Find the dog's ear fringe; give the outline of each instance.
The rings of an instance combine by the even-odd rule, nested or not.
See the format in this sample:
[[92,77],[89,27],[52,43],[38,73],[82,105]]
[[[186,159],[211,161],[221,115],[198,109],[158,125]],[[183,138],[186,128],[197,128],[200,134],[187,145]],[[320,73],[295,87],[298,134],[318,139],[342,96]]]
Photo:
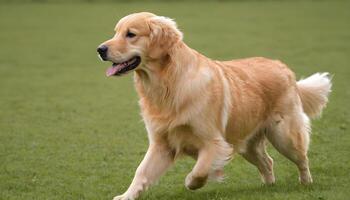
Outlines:
[[183,34],[178,28],[176,22],[172,19],[167,17],[161,16],[155,16],[150,18],[151,39],[152,40],[157,40],[157,42],[161,42],[158,40],[162,40],[166,42],[167,43],[171,42],[170,43],[179,41],[183,39]]

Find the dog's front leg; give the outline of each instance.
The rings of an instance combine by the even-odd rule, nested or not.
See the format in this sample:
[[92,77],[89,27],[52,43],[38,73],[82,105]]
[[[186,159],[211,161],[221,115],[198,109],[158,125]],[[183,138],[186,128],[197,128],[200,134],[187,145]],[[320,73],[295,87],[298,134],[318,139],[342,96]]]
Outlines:
[[212,145],[206,145],[206,146],[199,150],[198,155],[197,161],[193,169],[192,170],[187,176],[185,180],[185,186],[189,189],[194,190],[200,188],[205,185],[206,182],[208,178],[208,176],[212,166],[213,160],[215,156],[215,151]]
[[133,180],[127,191],[123,195],[117,196],[112,200],[131,200],[135,199],[145,190],[153,183],[158,180],[158,179],[169,167],[173,162],[174,158],[173,154],[169,148],[163,144],[157,144],[155,143],[150,145],[146,154],[144,158],[137,169]]
[[197,161],[193,169],[187,176],[185,180],[185,186],[189,189],[194,190],[203,187],[206,183],[209,175],[213,175],[215,172],[214,176],[223,176],[223,167],[230,159],[232,155],[233,151],[232,147],[221,138],[209,142],[200,149],[199,149]]

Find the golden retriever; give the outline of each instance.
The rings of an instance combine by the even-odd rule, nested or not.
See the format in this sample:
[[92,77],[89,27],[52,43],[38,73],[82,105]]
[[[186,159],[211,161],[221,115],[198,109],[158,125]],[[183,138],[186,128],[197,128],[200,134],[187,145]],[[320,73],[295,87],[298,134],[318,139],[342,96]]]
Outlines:
[[309,118],[317,117],[326,105],[331,88],[331,80],[327,73],[317,73],[303,80],[296,81],[294,73],[281,61],[258,57],[227,61],[216,61],[208,58],[187,46],[182,39],[182,34],[172,19],[145,12],[128,15],[116,24],[114,37],[100,45],[97,50],[102,59],[113,63],[112,67],[107,69],[106,76],[120,76],[134,70],[135,86],[139,96],[143,119],[148,133],[149,145],[146,155],[137,169],[133,181],[125,193],[114,198],[114,200],[135,199],[164,173],[180,155],[188,155],[196,159],[196,163],[185,179],[185,186],[192,191],[205,185],[208,179],[220,180],[223,175],[223,167],[232,157],[234,153],[238,153],[258,168],[263,182],[272,185],[275,181],[273,170],[273,161],[266,151],[266,139],[283,155],[295,163],[299,171],[300,183],[309,185],[312,181],[309,169],[307,153],[309,144],[310,126]]

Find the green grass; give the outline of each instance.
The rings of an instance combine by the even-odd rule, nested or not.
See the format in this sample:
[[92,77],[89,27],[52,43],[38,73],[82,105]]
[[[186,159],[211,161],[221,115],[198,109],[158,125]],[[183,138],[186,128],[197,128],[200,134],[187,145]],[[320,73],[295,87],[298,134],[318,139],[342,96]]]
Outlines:
[[194,162],[190,159],[181,160],[153,187],[140,199],[215,199],[219,200],[238,199],[318,199],[348,199],[350,194],[350,108],[349,104],[350,94],[350,39],[349,12],[350,2],[340,1],[280,2],[274,1],[260,2],[250,1],[246,2],[224,2],[162,3],[158,2],[136,3],[72,3],[0,4],[0,200],[26,199],[62,200],[92,199],[109,199],[125,190],[131,181],[133,174],[147,147],[147,136],[140,115],[131,75],[116,79],[105,77],[104,73],[108,64],[99,62],[95,50],[98,44],[112,36],[114,25],[120,17],[132,12],[145,10],[175,18],[185,35],[185,42],[209,57],[219,59],[230,59],[255,56],[263,56],[280,59],[286,63],[301,77],[320,71],[328,71],[334,74],[334,85],[329,104],[322,118],[314,121],[310,154],[311,169],[315,184],[305,187],[298,185],[296,167],[270,147],[269,151],[275,160],[276,186],[268,187],[261,185],[257,169],[238,157],[226,167],[227,180],[223,183],[211,183],[201,190],[194,192],[187,191],[183,186],[184,179]]

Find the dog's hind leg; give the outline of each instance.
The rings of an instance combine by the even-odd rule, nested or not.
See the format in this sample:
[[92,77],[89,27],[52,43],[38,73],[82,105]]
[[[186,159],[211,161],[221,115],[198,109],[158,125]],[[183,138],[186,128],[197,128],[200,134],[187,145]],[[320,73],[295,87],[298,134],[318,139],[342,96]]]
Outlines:
[[273,169],[273,160],[268,154],[266,151],[266,146],[265,129],[262,129],[251,138],[249,140],[246,147],[245,151],[240,153],[246,160],[257,167],[260,173],[262,181],[266,184],[272,184],[276,181],[275,180]]
[[270,127],[266,135],[272,144],[281,154],[285,156],[289,159],[296,164],[299,170],[299,179],[302,184],[308,184],[312,183],[312,178],[309,170],[309,166],[307,154],[309,143],[309,133],[310,129],[309,120],[307,116],[300,110],[289,113],[292,113],[288,115],[275,114],[274,119],[271,123]]

